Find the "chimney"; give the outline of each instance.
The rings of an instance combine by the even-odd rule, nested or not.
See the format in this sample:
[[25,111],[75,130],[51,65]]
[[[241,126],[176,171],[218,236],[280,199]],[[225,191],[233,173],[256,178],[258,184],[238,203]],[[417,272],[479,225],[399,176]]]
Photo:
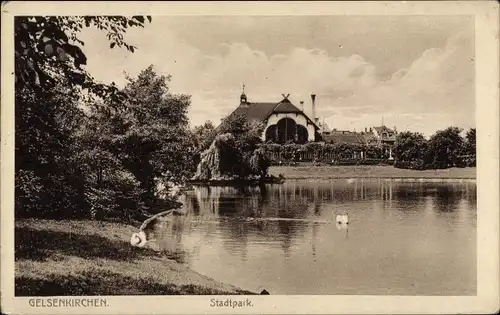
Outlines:
[[301,110],[304,111],[304,101],[300,101],[301,106]]
[[311,94],[312,106],[312,117],[313,121],[316,121],[316,109],[315,102],[316,94]]

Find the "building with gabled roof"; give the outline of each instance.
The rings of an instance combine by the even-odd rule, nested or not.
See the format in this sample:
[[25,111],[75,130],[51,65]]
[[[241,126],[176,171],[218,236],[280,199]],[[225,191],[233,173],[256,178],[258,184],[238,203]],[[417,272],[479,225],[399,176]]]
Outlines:
[[379,143],[384,143],[392,145],[395,142],[397,134],[396,128],[392,129],[389,128],[384,125],[380,126],[378,126],[371,128],[373,133],[375,137]]
[[334,129],[330,131],[326,131],[322,133],[322,138],[325,143],[338,143],[361,144],[386,144],[393,145],[395,141],[397,135],[397,131],[395,129],[391,129],[383,125],[375,127],[365,128],[365,130],[360,132],[341,130]]
[[303,111],[303,101],[300,109],[289,100],[289,95],[282,94],[283,98],[278,102],[249,102],[243,86],[243,91],[240,97],[240,105],[228,116],[244,115],[249,122],[264,123],[264,128],[261,139],[265,142],[270,142],[283,144],[288,142],[299,143],[314,142],[360,144],[394,144],[397,132],[383,125],[381,126],[367,128],[363,131],[359,132],[343,130],[331,129],[323,120],[322,124],[315,115],[315,101],[316,95],[311,94],[313,120]]
[[239,115],[241,114],[246,116],[249,122],[254,122],[263,123],[265,127],[262,134],[262,139],[265,142],[282,143],[292,142],[297,143],[304,143],[308,142],[319,141],[320,137],[318,132],[320,128],[305,112],[294,105],[289,99],[289,95],[282,95],[283,99],[278,102],[249,102],[244,90],[240,97],[240,105],[228,116]]
[[331,131],[323,133],[322,136],[324,142],[333,144],[334,143],[361,144],[366,144],[367,141],[362,133],[355,132],[343,130],[337,130],[335,129]]

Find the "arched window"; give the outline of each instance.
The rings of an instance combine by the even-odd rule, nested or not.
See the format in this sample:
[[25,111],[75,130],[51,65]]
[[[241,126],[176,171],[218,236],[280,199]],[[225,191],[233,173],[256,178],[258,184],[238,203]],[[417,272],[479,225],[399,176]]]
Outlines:
[[289,118],[282,118],[282,119],[278,121],[277,126],[278,132],[277,130],[278,136],[278,143],[285,143],[289,141],[294,141],[294,143],[297,139],[297,125],[295,121],[293,119]]
[[307,128],[301,125],[297,124],[297,143],[302,144],[306,143],[308,139],[308,132]]
[[265,138],[265,142],[267,142],[271,141],[277,144],[278,140],[276,136],[276,130],[277,126],[275,125],[271,125],[266,129]]

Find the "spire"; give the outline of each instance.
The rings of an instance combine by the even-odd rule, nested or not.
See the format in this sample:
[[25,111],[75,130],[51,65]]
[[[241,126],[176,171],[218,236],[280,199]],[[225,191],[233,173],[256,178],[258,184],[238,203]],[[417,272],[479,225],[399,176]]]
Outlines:
[[245,85],[243,82],[242,89],[242,93],[240,97],[240,103],[247,103],[247,97],[245,93]]

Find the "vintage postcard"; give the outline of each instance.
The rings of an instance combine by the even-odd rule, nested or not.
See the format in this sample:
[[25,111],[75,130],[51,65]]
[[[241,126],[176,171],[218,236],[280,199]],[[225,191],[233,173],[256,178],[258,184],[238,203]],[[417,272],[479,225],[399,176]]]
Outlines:
[[405,314],[496,313],[499,308],[499,4],[493,1],[314,2],[140,2],[26,1],[2,3],[1,208],[1,310],[7,314]]

